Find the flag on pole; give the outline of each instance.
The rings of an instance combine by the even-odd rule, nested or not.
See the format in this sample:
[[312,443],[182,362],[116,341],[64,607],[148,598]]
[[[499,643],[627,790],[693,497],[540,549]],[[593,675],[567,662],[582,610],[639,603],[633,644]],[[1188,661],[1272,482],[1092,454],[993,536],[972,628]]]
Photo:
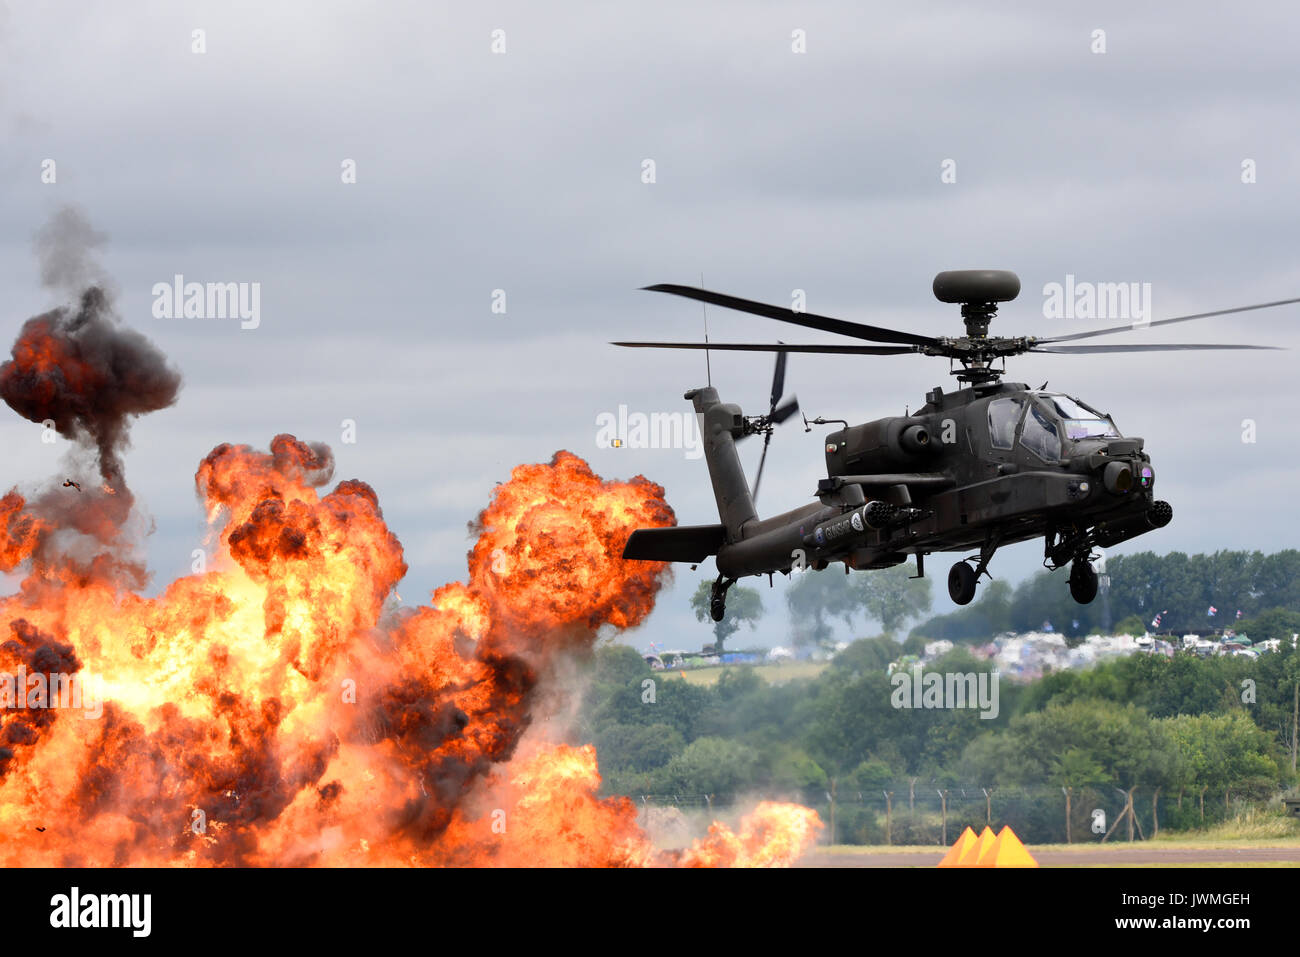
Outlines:
[[1152,621],[1152,627],[1156,628],[1160,627],[1163,615],[1168,613],[1166,609],[1156,615]]
[[1235,618],[1239,620],[1242,616],[1242,611],[1237,609]]
[[1211,617],[1215,616],[1217,613],[1217,608],[1212,605],[1208,608],[1207,615]]

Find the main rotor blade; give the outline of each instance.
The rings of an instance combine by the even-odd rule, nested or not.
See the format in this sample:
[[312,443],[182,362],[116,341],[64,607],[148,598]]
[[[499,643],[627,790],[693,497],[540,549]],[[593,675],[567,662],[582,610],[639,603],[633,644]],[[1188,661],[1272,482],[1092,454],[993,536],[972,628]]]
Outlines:
[[778,343],[774,344],[698,343],[632,342],[619,341],[610,343],[617,346],[633,348],[702,349],[725,351],[751,351],[841,354],[874,355],[890,355],[916,353],[916,348],[909,346],[806,345]]
[[1204,350],[1262,350],[1285,351],[1285,347],[1249,345],[1241,344],[1134,344],[1129,345],[1061,346],[1051,346],[1043,348],[1035,346],[1027,351],[1037,353],[1088,354],[1169,351]]
[[867,341],[921,345],[935,345],[938,341],[931,337],[796,311],[788,307],[775,306],[694,287],[675,284],[657,284],[642,288],[648,291],[659,291],[810,328],[840,334]]
[[1039,339],[1038,342],[1061,342],[1093,337],[1118,332],[1129,331],[1204,318],[1233,314],[1290,304],[1300,303],[1300,297],[1272,302],[1162,319],[1143,324],[1129,324],[1068,335]]

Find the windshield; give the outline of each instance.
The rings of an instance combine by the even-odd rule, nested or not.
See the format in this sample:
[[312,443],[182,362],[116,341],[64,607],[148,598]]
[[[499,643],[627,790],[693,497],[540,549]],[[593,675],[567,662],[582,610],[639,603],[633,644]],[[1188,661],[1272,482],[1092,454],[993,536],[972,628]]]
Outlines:
[[1057,461],[1061,455],[1061,444],[1056,426],[1036,404],[1031,404],[1021,431],[1021,444],[1044,461]]
[[995,449],[1010,450],[1013,446],[1015,433],[1022,410],[1022,401],[1016,397],[1004,397],[992,400],[988,406],[988,421],[991,447]]
[[1040,393],[1040,397],[1053,406],[1063,421],[1065,436],[1068,440],[1120,437],[1120,434],[1110,418],[1084,405],[1068,395]]

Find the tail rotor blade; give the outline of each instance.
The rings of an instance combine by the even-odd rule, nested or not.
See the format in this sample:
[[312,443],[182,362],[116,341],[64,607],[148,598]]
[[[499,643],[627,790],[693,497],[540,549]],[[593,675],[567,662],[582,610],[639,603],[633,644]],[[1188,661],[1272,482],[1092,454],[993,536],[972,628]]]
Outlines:
[[751,500],[756,502],[765,463],[766,456],[771,439],[771,432],[769,431],[765,437],[759,465],[756,473],[754,485],[751,494]]
[[780,352],[777,353],[770,399],[770,411],[775,410],[784,390],[785,372],[788,353]]
[[779,424],[783,422],[799,411],[799,407],[797,396],[792,396],[790,400],[774,408],[770,416],[771,421],[775,424]]

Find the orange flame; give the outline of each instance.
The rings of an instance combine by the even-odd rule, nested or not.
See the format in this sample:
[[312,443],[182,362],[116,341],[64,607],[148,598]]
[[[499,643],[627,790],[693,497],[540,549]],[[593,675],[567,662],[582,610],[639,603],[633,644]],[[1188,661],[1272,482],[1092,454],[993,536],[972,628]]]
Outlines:
[[26,500],[14,490],[0,498],[0,571],[9,572],[30,558],[47,526],[36,516],[25,510]]
[[[594,749],[549,744],[528,729],[547,711],[544,696],[563,657],[590,652],[601,629],[636,626],[650,613],[666,567],[619,557],[631,529],[674,524],[661,487],[643,478],[605,482],[575,455],[559,451],[548,465],[519,465],[474,523],[468,579],[437,588],[430,606],[402,609],[392,599],[408,566],[370,485],[349,479],[324,492],[334,471],[330,449],[280,434],[265,453],[245,446],[219,445],[200,463],[195,482],[213,528],[212,557],[153,599],[139,595],[138,569],[112,551],[113,536],[81,534],[98,505],[94,497],[0,498],[0,570],[27,568],[21,591],[0,599],[0,675],[41,675],[50,685],[49,701],[31,701],[0,686],[0,864],[14,865],[319,865],[324,864],[759,865],[791,863],[821,827],[814,812],[787,805],[761,805],[735,834],[717,824],[708,837],[677,857],[653,850],[627,799],[600,799]],[[81,690],[80,709],[54,703],[55,678]]]

